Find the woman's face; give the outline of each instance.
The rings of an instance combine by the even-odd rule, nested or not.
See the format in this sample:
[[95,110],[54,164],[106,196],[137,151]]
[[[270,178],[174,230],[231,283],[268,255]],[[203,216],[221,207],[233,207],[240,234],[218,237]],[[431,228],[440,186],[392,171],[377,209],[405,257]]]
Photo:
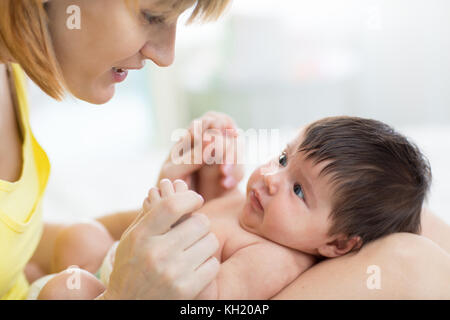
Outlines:
[[[124,0],[49,0],[47,4],[49,20],[49,28],[55,52],[68,88],[71,93],[78,98],[94,104],[100,104],[105,103],[113,97],[115,90],[115,84],[126,79],[127,70],[139,69],[143,67],[146,59],[150,59],[159,66],[170,66],[174,59],[174,48],[176,33],[176,18],[168,22],[164,19],[174,1],[170,0],[163,1],[163,5],[157,5],[155,0],[139,0],[137,12],[128,8]],[[71,29],[66,25],[73,15],[72,11],[67,12],[70,5],[77,5],[80,9],[80,29]]]

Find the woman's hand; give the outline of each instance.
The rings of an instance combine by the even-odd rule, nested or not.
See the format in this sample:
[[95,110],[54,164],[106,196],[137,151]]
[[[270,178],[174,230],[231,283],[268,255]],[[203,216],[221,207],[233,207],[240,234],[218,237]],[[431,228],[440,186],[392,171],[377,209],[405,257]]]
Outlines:
[[[236,141],[238,135],[236,125],[232,118],[224,114],[216,112],[208,112],[202,117],[193,121],[190,126],[187,133],[172,149],[168,158],[163,165],[160,173],[159,180],[166,178],[171,180],[182,179],[188,184],[189,188],[201,194],[206,201],[222,195],[237,186],[244,176],[244,169],[242,165],[237,164],[237,157],[238,147]],[[216,138],[220,133],[223,139],[221,145],[214,140],[214,147],[223,146],[222,150],[215,150],[215,148],[205,149],[212,143],[211,134]],[[214,160],[218,160],[221,162],[208,163],[208,159],[204,159],[204,150],[210,151],[214,150]]]
[[208,218],[202,214],[194,214],[182,223],[176,224],[180,218],[200,208],[203,204],[203,198],[196,193],[188,190],[188,186],[182,181],[176,181],[172,184],[169,180],[165,179],[160,182],[160,189],[154,188],[150,190],[141,213],[124,233],[117,248],[113,270],[107,290],[100,298],[107,299],[194,299],[216,276],[219,269],[219,262],[212,256],[218,248],[218,241],[214,234],[210,233],[210,226]]

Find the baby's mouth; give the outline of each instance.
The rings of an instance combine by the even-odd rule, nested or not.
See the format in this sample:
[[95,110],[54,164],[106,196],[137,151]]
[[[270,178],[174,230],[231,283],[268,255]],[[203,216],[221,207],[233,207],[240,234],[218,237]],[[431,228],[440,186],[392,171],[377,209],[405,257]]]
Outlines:
[[260,196],[257,190],[251,190],[250,193],[250,201],[252,206],[255,210],[259,212],[264,213],[264,209],[262,205],[260,200]]

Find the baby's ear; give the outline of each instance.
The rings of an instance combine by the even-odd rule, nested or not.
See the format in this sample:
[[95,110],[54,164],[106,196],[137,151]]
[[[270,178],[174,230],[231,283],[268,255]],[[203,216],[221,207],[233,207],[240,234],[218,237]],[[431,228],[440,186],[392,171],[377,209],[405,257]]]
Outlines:
[[362,245],[362,239],[358,236],[354,236],[350,238],[346,236],[341,234],[341,235],[336,236],[330,241],[318,248],[319,254],[325,257],[332,258],[340,256],[345,254],[349,252],[353,249],[359,249]]

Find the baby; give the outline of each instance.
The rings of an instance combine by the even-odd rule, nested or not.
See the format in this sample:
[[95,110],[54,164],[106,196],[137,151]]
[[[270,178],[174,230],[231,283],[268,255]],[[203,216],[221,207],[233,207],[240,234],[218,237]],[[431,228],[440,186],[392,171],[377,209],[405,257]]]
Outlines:
[[[356,250],[376,239],[395,232],[419,233],[421,210],[431,182],[431,171],[427,161],[415,145],[388,126],[378,121],[353,117],[332,117],[317,121],[309,125],[274,159],[256,169],[247,181],[246,194],[242,194],[237,188],[221,196],[206,202],[199,211],[209,217],[212,231],[219,239],[219,250],[214,254],[221,264],[218,276],[197,298],[202,299],[270,299],[319,260],[338,257]],[[166,179],[160,182],[159,188],[152,188],[142,210],[148,211],[159,202],[180,190],[187,190],[187,185],[180,181],[172,182]],[[103,266],[112,265],[114,254],[111,249]],[[103,278],[108,280],[107,270]]]

